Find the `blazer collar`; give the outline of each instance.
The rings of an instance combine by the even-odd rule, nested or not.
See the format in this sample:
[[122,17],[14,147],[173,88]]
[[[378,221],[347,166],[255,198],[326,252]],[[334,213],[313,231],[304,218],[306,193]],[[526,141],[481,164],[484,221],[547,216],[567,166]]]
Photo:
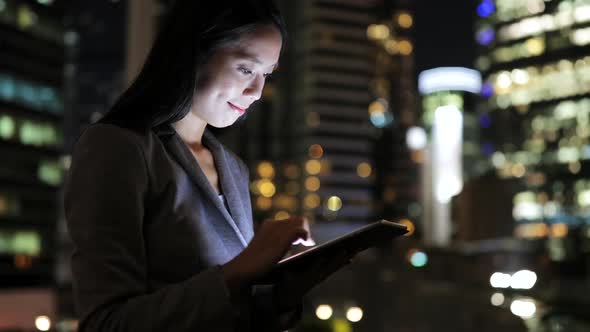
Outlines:
[[162,141],[169,152],[185,171],[194,183],[220,212],[236,234],[243,246],[246,247],[253,234],[253,230],[245,209],[243,204],[248,204],[242,200],[240,194],[237,184],[244,180],[240,178],[240,171],[238,165],[229,158],[223,146],[208,129],[205,130],[202,141],[203,145],[211,151],[217,169],[221,190],[228,204],[229,212],[199,166],[192,153],[188,147],[176,132],[172,126],[167,125],[154,128],[155,133],[162,138],[167,138]]

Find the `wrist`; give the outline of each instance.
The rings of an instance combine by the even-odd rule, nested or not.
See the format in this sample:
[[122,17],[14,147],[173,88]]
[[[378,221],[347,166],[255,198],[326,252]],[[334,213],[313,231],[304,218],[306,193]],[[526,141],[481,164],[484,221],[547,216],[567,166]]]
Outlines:
[[239,271],[235,265],[233,260],[221,266],[221,269],[225,283],[227,286],[231,294],[238,294],[244,287],[244,282],[241,277]]

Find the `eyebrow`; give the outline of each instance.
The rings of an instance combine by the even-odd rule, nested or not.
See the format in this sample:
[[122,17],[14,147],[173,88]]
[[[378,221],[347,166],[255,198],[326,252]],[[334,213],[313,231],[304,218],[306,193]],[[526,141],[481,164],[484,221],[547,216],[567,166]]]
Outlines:
[[[237,57],[245,59],[253,62],[257,64],[262,65],[262,61],[256,56],[252,54],[245,51],[239,51],[236,53]],[[274,70],[278,67],[278,63],[276,63],[272,66],[273,70]]]

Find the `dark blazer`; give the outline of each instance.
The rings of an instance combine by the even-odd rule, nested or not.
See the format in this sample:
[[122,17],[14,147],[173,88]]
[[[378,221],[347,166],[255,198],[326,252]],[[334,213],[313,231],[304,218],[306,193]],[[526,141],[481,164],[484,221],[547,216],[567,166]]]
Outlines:
[[65,209],[68,228],[75,247],[72,262],[74,297],[80,316],[80,331],[124,331],[137,332],[160,331],[281,331],[280,315],[274,311],[269,287],[255,287],[245,296],[231,298],[219,267],[233,258],[244,249],[253,236],[253,226],[247,167],[238,157],[226,149],[209,131],[205,132],[202,143],[212,152],[219,176],[221,190],[227,201],[227,208],[210,184],[190,151],[171,126],[141,132],[106,124],[94,124],[85,131],[75,147],[65,189]]

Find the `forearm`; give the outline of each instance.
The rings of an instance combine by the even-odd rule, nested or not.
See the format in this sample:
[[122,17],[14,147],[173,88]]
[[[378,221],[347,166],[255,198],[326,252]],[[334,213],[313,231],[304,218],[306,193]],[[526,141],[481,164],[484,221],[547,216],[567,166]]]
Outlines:
[[179,332],[190,331],[233,331],[238,323],[237,309],[230,300],[228,291],[224,283],[223,277],[219,268],[212,268],[201,273],[186,281],[165,287],[153,293],[133,297],[108,303],[95,310],[82,320],[80,330],[82,332],[97,332],[101,331],[124,332],[149,331],[167,331],[171,330]]

